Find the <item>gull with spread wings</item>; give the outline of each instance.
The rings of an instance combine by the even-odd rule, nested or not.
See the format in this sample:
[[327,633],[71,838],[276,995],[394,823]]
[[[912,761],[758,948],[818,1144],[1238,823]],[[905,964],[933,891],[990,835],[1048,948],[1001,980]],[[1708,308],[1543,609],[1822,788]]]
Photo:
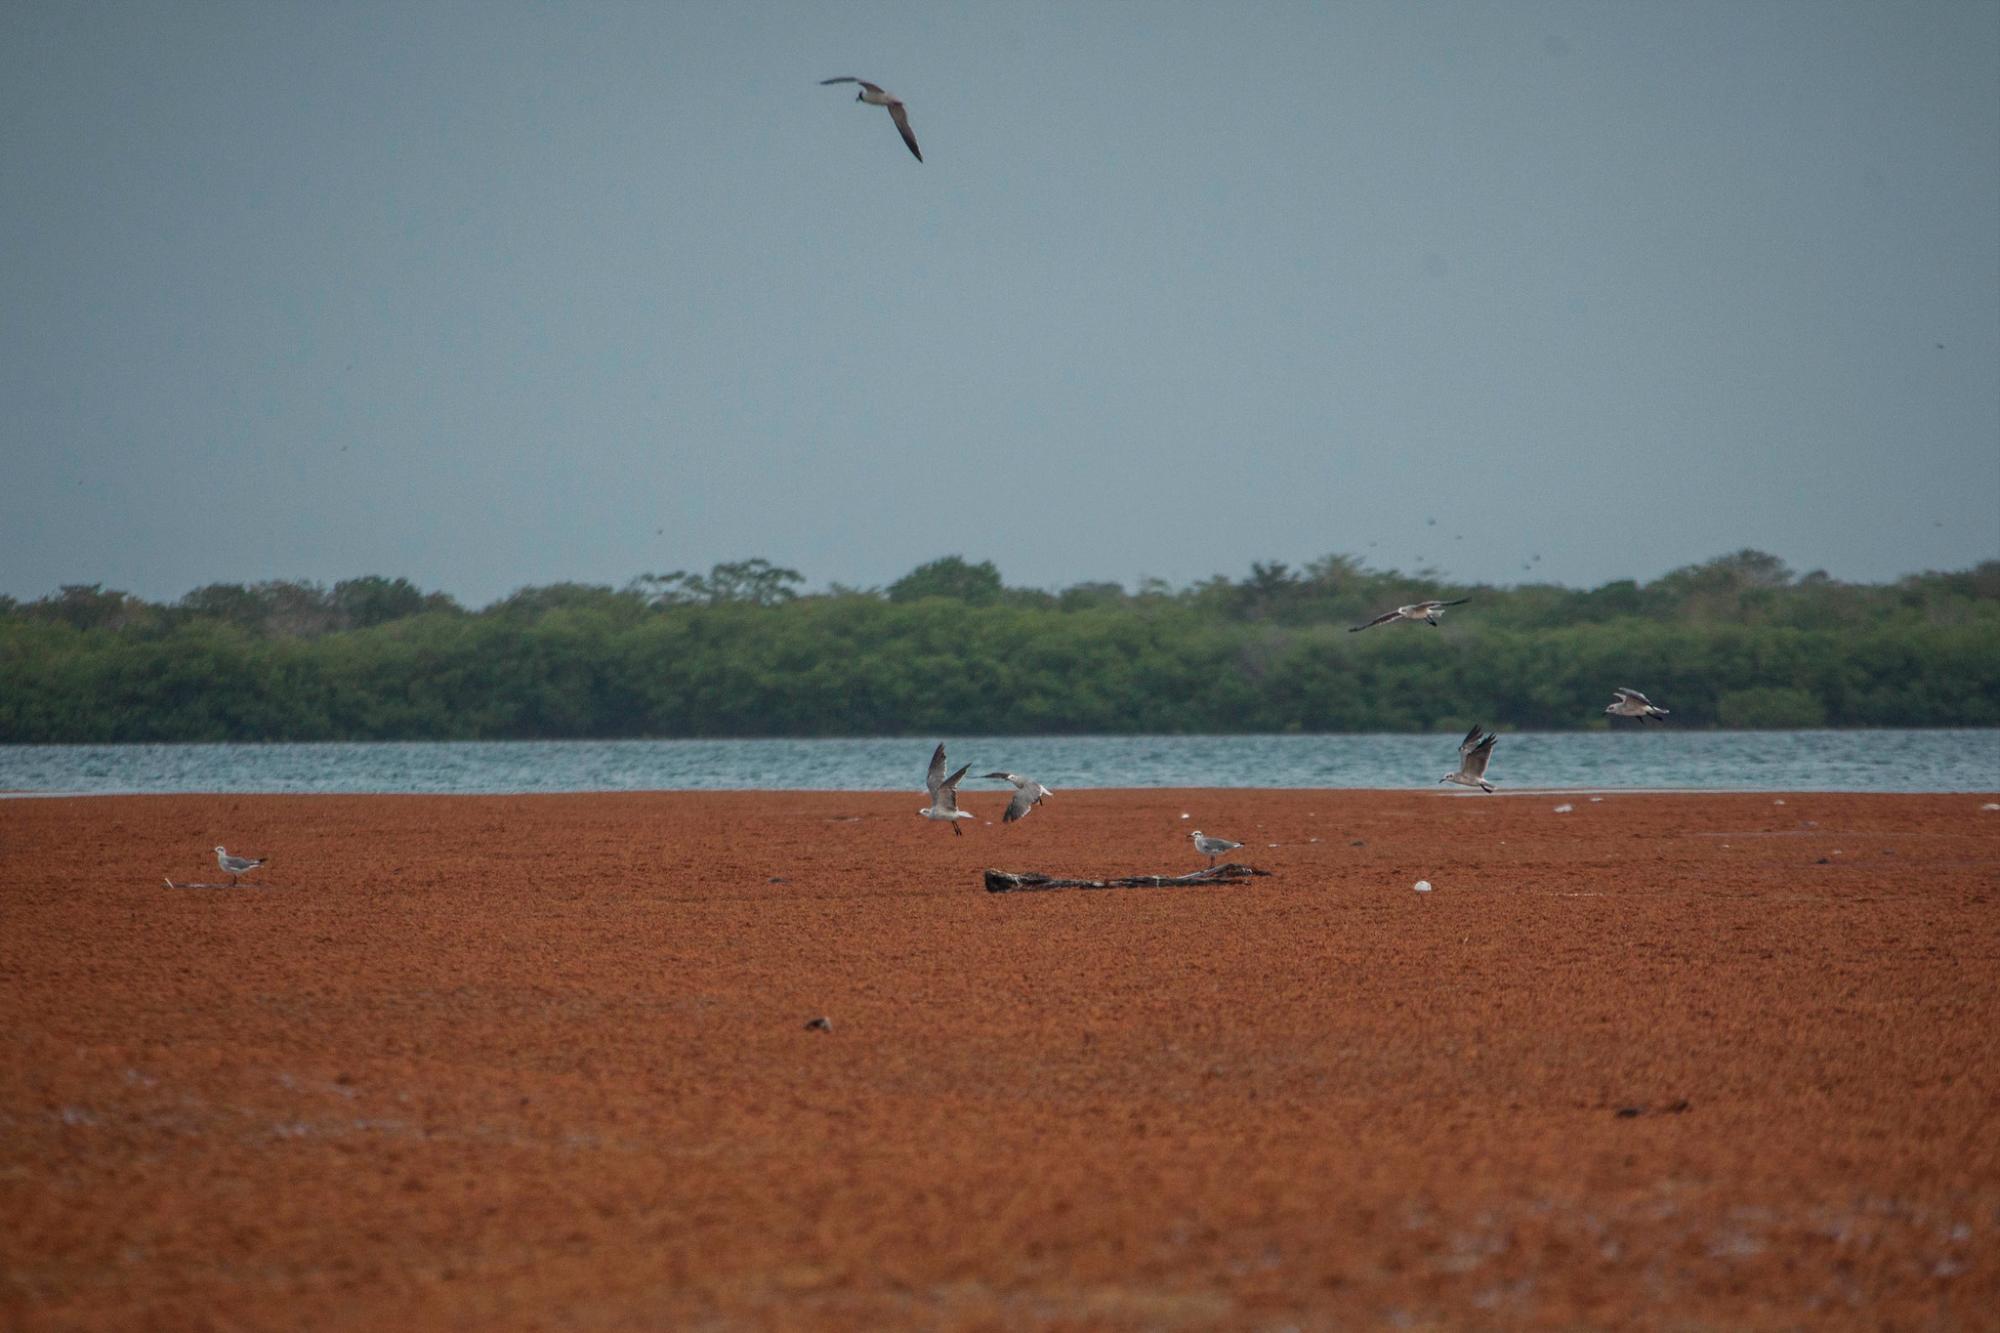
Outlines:
[[1492,748],[1497,738],[1495,733],[1487,732],[1483,735],[1480,725],[1474,725],[1461,742],[1458,748],[1461,759],[1459,770],[1442,776],[1439,783],[1452,783],[1469,787],[1476,786],[1489,793],[1496,788],[1483,777],[1491,756]]
[[1052,791],[1036,781],[1008,772],[993,772],[983,776],[988,779],[1002,780],[1014,785],[1016,791],[1003,816],[1003,823],[1013,822],[1024,817],[1044,799],[1052,795]]
[[1617,687],[1614,692],[1614,701],[1603,710],[1607,715],[1637,718],[1643,722],[1649,719],[1662,719],[1670,711],[1652,704],[1643,693],[1626,687]]
[[857,83],[860,88],[856,99],[870,105],[881,106],[887,109],[903,140],[919,162],[923,160],[917,141],[910,126],[905,105],[901,100],[877,85],[851,76],[841,76],[820,81],[822,86],[846,83]]
[[1446,608],[1465,604],[1470,598],[1462,598],[1450,601],[1429,600],[1410,605],[1401,606],[1392,611],[1383,614],[1366,623],[1349,627],[1349,632],[1356,632],[1379,625],[1396,621],[1421,621],[1435,628]]
[[921,817],[931,820],[950,821],[955,835],[963,836],[956,821],[975,817],[970,813],[957,809],[957,785],[969,769],[969,763],[945,777],[945,746],[940,742],[931,758],[926,776],[926,787],[932,803],[919,811]]

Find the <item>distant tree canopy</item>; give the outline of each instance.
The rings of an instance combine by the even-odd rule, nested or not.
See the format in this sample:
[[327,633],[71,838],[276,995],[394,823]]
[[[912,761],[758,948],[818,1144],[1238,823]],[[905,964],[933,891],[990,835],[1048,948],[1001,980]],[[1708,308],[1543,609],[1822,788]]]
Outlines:
[[928,597],[946,598],[975,605],[989,604],[999,599],[1003,591],[1000,573],[991,562],[970,563],[955,555],[935,560],[919,567],[889,586],[888,595],[890,601],[900,603],[916,601]]
[[795,586],[805,581],[797,570],[775,566],[760,557],[738,562],[716,564],[706,576],[680,571],[664,575],[641,575],[629,586],[654,607],[699,604],[745,603],[757,606],[772,606],[793,600],[798,594]]
[[[1605,727],[1600,709],[1618,684],[1643,689],[1687,727],[2000,726],[2000,561],[1878,585],[1844,584],[1817,572],[1798,577],[1768,553],[1743,551],[1643,582],[1595,587],[1458,585],[1331,555],[1301,567],[1258,561],[1242,580],[1218,576],[1191,585],[1083,583],[1055,591],[1005,587],[994,564],[950,556],[924,564],[882,590],[802,591],[803,575],[758,558],[636,578],[622,588],[570,583],[524,588],[476,613],[400,578],[369,576],[335,583],[209,584],[166,606],[94,585],[69,585],[32,602],[0,598],[0,741],[419,739],[543,737],[1338,731]],[[1441,631],[1398,624],[1351,636],[1346,627],[1393,606],[1430,597],[1470,597]]]
[[[334,587],[331,599],[333,609],[351,628],[367,628],[415,615],[433,607],[432,599],[404,578],[387,579],[377,575],[338,582]],[[456,608],[451,599],[438,595],[434,608],[448,611]]]

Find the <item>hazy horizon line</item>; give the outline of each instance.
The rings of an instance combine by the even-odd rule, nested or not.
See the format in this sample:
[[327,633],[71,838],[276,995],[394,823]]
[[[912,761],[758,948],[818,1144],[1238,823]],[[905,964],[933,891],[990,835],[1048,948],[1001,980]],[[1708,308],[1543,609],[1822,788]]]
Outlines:
[[[940,561],[958,559],[973,567],[991,563],[1000,576],[1003,591],[1057,594],[1078,587],[1113,585],[1129,596],[1142,594],[1149,584],[1161,584],[1171,593],[1192,591],[1214,580],[1242,583],[1260,566],[1274,566],[1300,577],[1321,561],[1346,559],[1356,563],[1358,573],[1374,577],[1427,581],[1441,588],[1489,588],[1501,591],[1540,587],[1580,592],[1626,582],[1645,587],[1685,570],[1697,569],[1746,554],[1771,557],[1784,567],[1792,584],[1819,576],[1832,583],[1858,587],[1888,587],[1912,578],[1970,573],[2000,560],[2000,550],[1960,568],[1913,568],[1881,581],[1839,578],[1820,568],[1796,570],[1781,555],[1755,547],[1740,548],[1676,565],[1650,578],[1628,575],[1609,577],[1590,584],[1568,583],[1558,579],[1484,580],[1454,578],[1435,566],[1375,566],[1365,557],[1335,550],[1298,563],[1274,559],[1254,560],[1237,576],[1219,571],[1181,583],[1145,574],[1129,579],[1083,577],[1058,585],[1010,583],[997,561],[972,559],[958,552],[930,558],[883,584],[857,584],[834,578],[815,583],[804,571],[767,559],[770,567],[799,575],[801,586],[791,590],[798,597],[883,594],[901,578]],[[642,571],[617,582],[568,577],[517,583],[506,592],[476,604],[449,588],[428,585],[408,575],[366,571],[334,579],[278,576],[199,583],[178,594],[157,596],[116,586],[109,580],[71,580],[41,593],[0,593],[22,607],[53,598],[69,587],[96,588],[160,606],[172,606],[201,589],[222,586],[253,588],[271,583],[332,588],[344,582],[373,578],[404,581],[425,595],[443,594],[467,609],[482,610],[503,603],[529,590],[564,586],[624,591],[643,580],[669,578],[677,574],[705,575],[723,567],[767,558],[747,556],[714,562],[705,570]]]

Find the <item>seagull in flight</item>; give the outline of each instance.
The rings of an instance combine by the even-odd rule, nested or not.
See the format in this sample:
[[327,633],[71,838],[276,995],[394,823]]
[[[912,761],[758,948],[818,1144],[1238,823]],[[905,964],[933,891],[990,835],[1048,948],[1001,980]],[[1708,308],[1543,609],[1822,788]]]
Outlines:
[[1486,732],[1482,738],[1480,725],[1474,725],[1461,742],[1458,748],[1461,759],[1459,770],[1442,776],[1439,782],[1478,787],[1488,793],[1496,789],[1484,776],[1496,738],[1495,733]]
[[1392,611],[1383,614],[1366,623],[1349,627],[1349,632],[1356,632],[1379,625],[1396,621],[1422,621],[1436,628],[1446,608],[1465,604],[1470,598],[1462,598],[1450,601],[1429,600],[1410,605],[1401,606]]
[[949,821],[955,835],[963,836],[956,821],[975,817],[969,812],[960,811],[957,807],[957,785],[969,769],[969,763],[945,777],[945,746],[940,742],[931,758],[926,776],[926,787],[931,799],[931,805],[918,811],[925,819]]
[[856,100],[872,105],[886,107],[903,140],[919,162],[923,160],[917,141],[910,126],[905,105],[901,100],[877,85],[851,76],[841,76],[820,81],[822,86],[846,83],[857,83],[860,88]]
[[1243,844],[1223,838],[1207,836],[1197,829],[1191,834],[1196,850],[1209,858],[1209,867],[1213,868],[1216,857],[1240,848]]
[[266,864],[266,858],[251,858],[229,854],[221,844],[214,847],[220,869],[230,876],[232,885],[236,884],[237,877]]
[[1670,711],[1651,704],[1644,694],[1626,687],[1617,687],[1614,692],[1614,701],[1603,710],[1607,715],[1637,718],[1642,721],[1663,718]]
[[1052,791],[1038,782],[1007,772],[993,772],[983,776],[988,779],[1004,780],[1017,789],[1003,816],[1003,823],[1015,821],[1024,817],[1045,798],[1053,795]]

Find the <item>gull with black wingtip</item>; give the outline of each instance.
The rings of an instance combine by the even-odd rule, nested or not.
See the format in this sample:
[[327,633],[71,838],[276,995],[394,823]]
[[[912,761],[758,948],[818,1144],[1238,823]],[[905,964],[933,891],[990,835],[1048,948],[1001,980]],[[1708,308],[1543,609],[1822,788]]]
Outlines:
[[1356,632],[1379,625],[1397,621],[1424,622],[1436,628],[1446,608],[1465,604],[1470,598],[1462,598],[1450,601],[1429,600],[1396,608],[1377,617],[1366,623],[1349,627],[1349,632]]
[[1617,687],[1614,692],[1614,701],[1603,710],[1607,715],[1636,718],[1642,722],[1648,720],[1662,720],[1669,711],[1652,704],[1643,693],[1626,687]]
[[1209,857],[1209,867],[1213,868],[1217,857],[1240,848],[1242,843],[1223,838],[1204,835],[1199,829],[1190,833],[1197,852]]
[[1459,769],[1440,778],[1439,783],[1452,783],[1470,787],[1475,786],[1490,793],[1495,787],[1483,777],[1491,756],[1492,748],[1497,738],[1495,733],[1487,732],[1483,735],[1480,725],[1474,725],[1458,746],[1461,761]]
[[995,772],[984,775],[985,778],[1006,781],[1015,787],[1016,791],[1003,816],[1003,823],[1013,822],[1024,817],[1044,799],[1052,795],[1052,791],[1036,781],[1008,772]]
[[934,752],[927,769],[926,786],[932,803],[919,811],[920,816],[930,820],[949,821],[955,835],[963,836],[956,821],[975,817],[969,812],[960,811],[957,806],[957,785],[969,769],[969,763],[945,777],[945,747],[941,742]]
[[251,858],[227,853],[224,845],[217,845],[214,849],[220,869],[230,876],[231,885],[236,885],[239,876],[266,864],[266,858]]
[[820,81],[822,86],[846,83],[857,83],[860,88],[856,99],[870,105],[881,106],[887,109],[903,140],[919,162],[923,160],[917,141],[909,124],[906,107],[901,100],[877,85],[851,76],[841,76]]

